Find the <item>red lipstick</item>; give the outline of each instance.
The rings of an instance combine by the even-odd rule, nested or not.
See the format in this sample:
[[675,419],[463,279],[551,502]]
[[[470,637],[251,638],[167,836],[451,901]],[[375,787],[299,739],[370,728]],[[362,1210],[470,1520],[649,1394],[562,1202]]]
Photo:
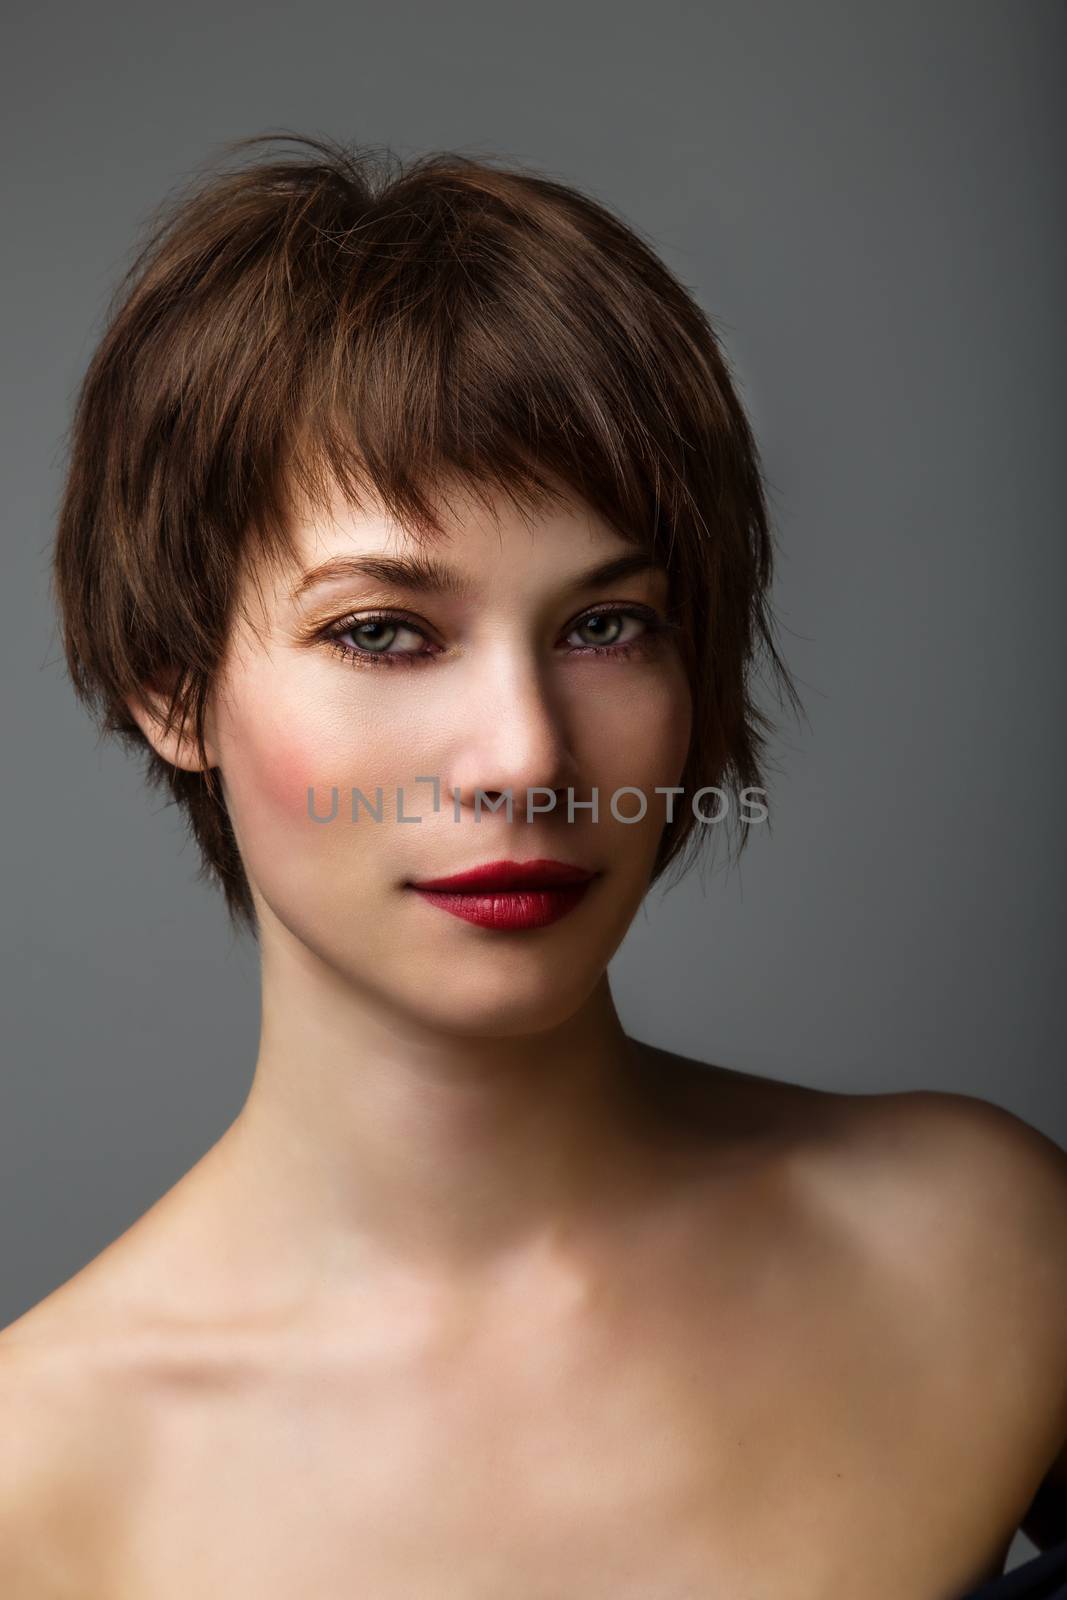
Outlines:
[[410,885],[427,901],[467,921],[498,930],[544,927],[566,915],[581,901],[596,872],[563,862],[543,858],[525,862],[499,860],[451,876],[414,882]]

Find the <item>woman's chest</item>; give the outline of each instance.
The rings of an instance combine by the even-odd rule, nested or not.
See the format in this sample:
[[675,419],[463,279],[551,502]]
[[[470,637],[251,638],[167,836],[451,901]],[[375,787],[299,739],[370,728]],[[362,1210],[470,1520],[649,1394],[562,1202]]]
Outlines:
[[980,1463],[909,1352],[845,1316],[784,1318],[773,1328],[724,1302],[717,1319],[692,1302],[668,1298],[579,1333],[516,1321],[432,1361],[382,1361],[357,1375],[326,1361],[257,1383],[194,1383],[155,1412],[139,1481],[130,1483],[106,1590],[117,1600],[225,1593],[228,1600],[374,1595],[375,1600],[550,1600],[687,1600],[704,1595],[801,1600],[845,1592],[857,1600],[942,1600],[967,1588],[975,1552],[988,1540],[991,1563],[1008,1539],[1005,1477],[992,1458]]

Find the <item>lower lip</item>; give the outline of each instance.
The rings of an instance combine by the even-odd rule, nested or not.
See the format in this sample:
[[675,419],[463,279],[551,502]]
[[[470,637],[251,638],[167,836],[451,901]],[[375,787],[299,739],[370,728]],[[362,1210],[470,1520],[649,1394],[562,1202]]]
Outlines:
[[500,930],[526,929],[544,927],[564,917],[580,903],[593,879],[581,883],[545,889],[504,890],[460,893],[453,891],[423,889],[413,885],[422,898],[457,917],[484,927]]

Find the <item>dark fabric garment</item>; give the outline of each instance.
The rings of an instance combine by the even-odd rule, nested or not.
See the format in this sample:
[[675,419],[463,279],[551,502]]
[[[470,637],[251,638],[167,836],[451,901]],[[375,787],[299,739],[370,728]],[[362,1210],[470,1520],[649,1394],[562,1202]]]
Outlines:
[[1067,1600],[1067,1541],[1064,1541],[961,1597],[960,1600]]

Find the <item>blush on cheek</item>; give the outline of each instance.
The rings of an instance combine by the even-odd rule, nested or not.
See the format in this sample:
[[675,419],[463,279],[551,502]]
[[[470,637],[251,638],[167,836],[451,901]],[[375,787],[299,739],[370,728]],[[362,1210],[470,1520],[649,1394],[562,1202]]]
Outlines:
[[338,783],[334,764],[324,754],[321,746],[296,727],[283,729],[265,721],[253,736],[242,740],[236,763],[237,771],[228,775],[237,805],[244,813],[265,814],[279,821],[298,823],[308,815],[308,788],[314,787],[314,806],[317,814],[328,816],[332,805],[331,785]]

